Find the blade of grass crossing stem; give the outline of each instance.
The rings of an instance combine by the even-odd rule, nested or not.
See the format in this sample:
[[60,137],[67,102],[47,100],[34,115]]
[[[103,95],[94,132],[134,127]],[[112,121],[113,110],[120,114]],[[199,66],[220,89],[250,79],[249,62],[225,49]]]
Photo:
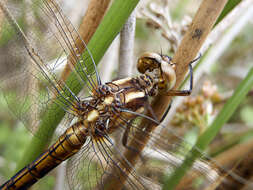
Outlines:
[[214,27],[221,21],[222,21],[223,18],[237,6],[242,0],[229,0],[225,6],[223,10],[217,20],[214,26]]
[[253,85],[253,69],[252,67],[243,81],[242,81],[236,89],[232,96],[227,102],[216,118],[211,125],[199,138],[196,144],[195,148],[192,149],[185,159],[181,166],[180,166],[173,172],[171,176],[167,176],[165,180],[165,182],[163,186],[163,190],[174,189],[176,186],[180,181],[185,174],[190,168],[196,159],[200,157],[202,152],[205,150],[208,145],[214,138],[222,127],[229,119],[232,115],[238,106],[242,101],[250,90],[252,89]]
[[[136,6],[140,0],[127,0],[129,1],[121,0],[116,0],[118,1],[113,1],[113,3],[99,26],[97,30],[88,44],[88,48],[90,51],[96,64],[99,62],[102,57],[113,40],[117,35],[126,21],[129,16]],[[64,116],[64,112],[58,105],[52,104],[44,115],[40,123],[38,133],[48,133],[49,135],[45,138],[38,139],[37,137],[33,137],[31,141],[30,145],[25,151],[21,160],[17,165],[17,170],[23,167],[30,162],[36,158],[43,150],[49,142],[56,128]],[[72,72],[66,81],[67,86],[69,86],[72,91],[77,94],[82,88],[82,86],[78,85],[78,81]],[[82,56],[86,57],[88,52],[86,50]],[[92,64],[91,59],[86,64]],[[55,115],[54,120],[52,120],[52,115]]]

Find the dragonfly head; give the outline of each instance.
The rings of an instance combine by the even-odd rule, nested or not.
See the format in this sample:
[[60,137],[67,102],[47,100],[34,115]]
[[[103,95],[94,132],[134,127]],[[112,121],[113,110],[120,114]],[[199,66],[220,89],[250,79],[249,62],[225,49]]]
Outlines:
[[144,74],[148,72],[153,72],[155,76],[157,79],[158,90],[163,93],[165,93],[175,86],[176,80],[175,65],[172,61],[171,57],[168,56],[155,53],[151,53],[147,52],[149,53],[144,53],[138,60],[137,64],[137,68],[139,72]]

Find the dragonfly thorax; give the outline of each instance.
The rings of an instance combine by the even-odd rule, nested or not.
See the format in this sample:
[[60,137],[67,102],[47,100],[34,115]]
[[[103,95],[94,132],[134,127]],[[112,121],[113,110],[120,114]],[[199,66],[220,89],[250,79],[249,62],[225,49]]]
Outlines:
[[143,114],[145,106],[147,106],[148,98],[150,96],[154,96],[164,91],[167,91],[175,85],[175,68],[169,57],[157,54],[149,54],[145,53],[138,61],[138,70],[144,74],[136,77],[120,79],[100,85],[93,91],[92,98],[84,101],[80,103],[81,107],[77,109],[77,113],[79,120],[83,120],[84,125],[90,132],[94,136],[105,133],[110,134],[122,125],[126,125],[127,122],[135,118],[139,114]]
[[122,125],[125,125],[127,121],[134,119],[136,116],[136,114],[127,112],[124,110],[129,110],[130,112],[143,113],[145,105],[149,96],[150,90],[154,88],[152,78],[142,75],[143,76],[132,78],[127,78],[114,81],[97,87],[93,94],[92,98],[79,103],[80,108],[76,109],[77,114],[80,122],[82,120],[85,128],[89,130],[90,135],[96,138],[106,133],[109,134],[113,132]]

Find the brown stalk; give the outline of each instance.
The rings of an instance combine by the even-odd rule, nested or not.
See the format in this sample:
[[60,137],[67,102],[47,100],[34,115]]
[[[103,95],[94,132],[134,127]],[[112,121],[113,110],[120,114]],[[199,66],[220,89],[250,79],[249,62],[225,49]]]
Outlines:
[[[202,45],[213,27],[216,20],[220,14],[226,4],[227,0],[204,0],[200,6],[188,30],[182,40],[173,58],[173,62],[176,63],[176,75],[177,79],[175,87],[172,89],[177,89],[183,80],[188,70],[188,65],[197,55]],[[124,156],[129,162],[133,166],[135,165],[139,157],[141,152],[144,148],[148,142],[150,138],[148,135],[144,135],[140,131],[135,134],[133,139],[141,139],[142,145],[135,140],[131,141],[128,146],[133,147],[139,151],[125,150]],[[104,180],[105,189],[121,189],[123,185],[132,169],[122,158],[120,166],[124,170],[126,175],[119,176],[120,180],[113,180],[113,178],[109,176]],[[160,96],[156,97],[152,103],[152,108],[156,116],[160,119],[170,103],[171,97],[169,97],[158,95]],[[140,125],[141,126],[145,127],[145,133],[151,133],[155,129],[157,125],[151,123],[144,119],[143,119]],[[113,174],[117,173],[117,169],[115,166]]]
[[[95,32],[98,26],[103,18],[104,15],[110,2],[110,0],[91,0],[89,4],[88,8],[82,20],[82,22],[80,26],[78,31],[80,35],[87,45],[89,41]],[[73,66],[70,60],[75,60],[71,54],[68,58],[68,62],[64,69],[63,73],[62,71],[61,79],[66,80],[68,76],[71,72],[71,68],[73,68]],[[81,40],[79,38],[76,42],[76,46],[80,49],[80,53],[84,51],[84,47]]]
[[[250,171],[253,171],[252,169],[253,145],[253,140],[251,140],[244,143],[239,144],[236,146],[220,154],[214,158],[216,164],[214,164],[213,169],[218,171],[220,176],[211,183],[213,184],[206,186],[208,187],[204,189],[206,190],[210,190],[217,189],[215,190],[231,189],[232,186],[233,188],[234,189],[241,189],[244,185],[246,189],[246,186],[250,184],[248,184],[243,182],[240,182],[231,176],[229,174],[230,171],[235,173],[239,176],[246,180],[253,181],[249,178],[252,178],[253,173]],[[185,190],[190,188],[199,175],[195,174],[193,172],[189,175],[184,177],[184,178],[181,183],[177,186],[177,190]],[[219,171],[219,169],[220,168],[216,168],[217,164],[221,166],[227,170]],[[226,181],[222,180],[226,177]]]
[[133,64],[134,66],[134,61],[133,56],[135,31],[136,19],[135,11],[133,11],[129,17],[127,21],[124,25],[120,33],[120,47],[119,54],[120,60],[119,67],[117,75],[118,78],[125,78],[130,76],[132,72]]
[[[221,154],[219,154],[216,158],[215,156],[215,161],[221,165],[226,168],[230,168],[230,170],[243,179],[243,181],[237,180],[231,176],[227,176],[226,181],[221,181],[224,182],[218,185],[217,190],[228,189],[252,189],[252,182],[251,184],[253,174],[252,170],[253,164],[253,141],[251,140],[244,143],[238,145]],[[222,171],[223,175],[227,175],[227,171]]]
[[2,26],[4,18],[4,12],[3,14],[2,10],[0,10],[0,33],[2,30]]
[[251,140],[244,143],[240,144],[228,150],[223,153],[219,154],[216,158],[215,156],[215,162],[219,163],[218,164],[223,166],[226,167],[233,165],[234,163],[252,152],[253,148],[253,140]]

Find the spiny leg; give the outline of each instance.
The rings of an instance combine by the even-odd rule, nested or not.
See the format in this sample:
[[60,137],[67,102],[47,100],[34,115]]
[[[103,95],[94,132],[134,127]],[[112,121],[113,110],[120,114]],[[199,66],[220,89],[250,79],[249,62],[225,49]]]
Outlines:
[[170,110],[172,105],[173,100],[171,100],[169,105],[165,112],[164,113],[161,119],[160,118],[160,123],[162,123]]
[[193,71],[191,63],[189,64],[189,68],[190,74],[189,72],[190,76],[190,86],[188,90],[171,90],[166,93],[167,96],[189,96],[191,94],[193,86]]
[[[192,63],[196,62],[202,55],[200,54],[197,58],[193,60],[189,63],[190,77],[190,86],[189,90],[177,90],[169,91],[169,96],[187,96],[191,94],[193,86],[193,72]],[[161,123],[164,120],[170,109],[172,104],[172,99],[168,107],[160,120]]]
[[143,156],[140,152],[139,150],[134,147],[128,146],[127,144],[128,140],[128,136],[131,129],[131,124],[133,120],[129,122],[129,125],[127,125],[124,133],[122,139],[122,145],[127,149],[133,151],[137,153],[140,153],[139,156],[142,162],[145,162],[145,160]]
[[193,87],[193,72],[192,63],[197,62],[195,61],[199,60],[202,55],[200,54],[197,58],[191,61],[188,66],[189,66],[190,82],[190,86],[188,90],[171,90],[166,93],[167,96],[189,96],[191,94]]

